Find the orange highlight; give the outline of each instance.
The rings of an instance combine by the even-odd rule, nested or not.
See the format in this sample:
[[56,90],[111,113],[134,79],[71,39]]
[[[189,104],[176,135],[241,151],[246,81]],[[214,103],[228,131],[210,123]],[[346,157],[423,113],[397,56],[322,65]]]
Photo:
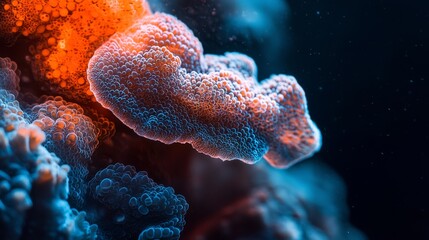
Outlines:
[[[55,93],[78,102],[88,102],[94,99],[92,94],[86,94],[89,90],[86,74],[87,65],[95,50],[112,35],[118,31],[122,31],[128,27],[135,21],[151,13],[149,5],[143,0],[120,0],[116,1],[104,0],[28,0],[24,1],[6,0],[0,6],[0,15],[3,20],[0,29],[0,34],[6,38],[12,34],[20,34],[33,39],[36,43],[32,46],[30,51],[33,71],[38,81],[42,81]],[[57,70],[62,66],[67,66],[66,71]]]

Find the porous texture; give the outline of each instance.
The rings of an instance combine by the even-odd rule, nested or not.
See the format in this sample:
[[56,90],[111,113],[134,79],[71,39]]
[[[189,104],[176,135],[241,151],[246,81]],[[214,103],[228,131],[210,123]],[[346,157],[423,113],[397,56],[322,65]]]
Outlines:
[[100,210],[96,215],[99,220],[100,231],[109,239],[137,239],[141,240],[154,239],[163,239],[167,240],[179,239],[180,231],[182,231],[185,224],[184,216],[189,207],[182,195],[175,194],[172,188],[159,185],[149,178],[146,172],[141,171],[137,173],[134,167],[121,164],[115,164],[99,171],[89,183],[92,197],[97,201],[99,207],[106,210]]
[[82,206],[87,188],[85,178],[88,173],[88,165],[91,157],[98,144],[98,139],[99,131],[91,119],[84,114],[84,110],[77,104],[68,102],[59,97],[45,97],[40,100],[43,103],[34,105],[27,110],[29,121],[41,128],[46,135],[46,140],[43,145],[50,151],[54,152],[67,164],[71,165],[71,171],[69,175],[71,192],[70,199],[73,204],[77,206]]
[[27,123],[24,117],[24,113],[20,107],[19,102],[16,100],[14,95],[8,91],[0,88],[0,127],[4,129],[4,131],[9,132],[15,130],[17,126]]
[[[142,43],[144,45],[136,45],[128,44],[127,49],[131,54],[134,50],[136,55],[137,54],[154,46],[164,47],[175,56],[179,57],[181,61],[180,67],[185,68],[188,72],[195,71],[201,71],[204,65],[202,61],[203,57],[203,48],[199,40],[195,37],[190,29],[183,23],[179,21],[173,16],[167,14],[155,13],[155,14],[146,16],[135,23],[128,29],[125,31],[129,38],[137,44]],[[156,70],[157,65],[153,65],[154,70]],[[133,33],[129,35],[128,33]]]
[[20,81],[19,77],[20,73],[17,67],[17,64],[9,58],[1,58],[0,56],[0,89],[3,89],[8,91],[16,96],[17,96],[20,89],[19,85]]
[[223,55],[218,55],[208,54],[204,55],[204,59],[206,66],[205,72],[208,73],[224,71],[230,71],[246,79],[247,83],[252,85],[252,86],[257,84],[257,68],[256,64],[253,59],[246,55],[235,52],[228,52]]
[[116,131],[116,127],[114,122],[112,121],[103,113],[94,108],[86,108],[85,111],[85,115],[86,115],[92,119],[93,123],[98,130],[98,134],[97,138],[100,143],[105,142],[103,141],[109,140],[115,135]]
[[90,102],[93,98],[86,77],[86,68],[89,60],[95,50],[114,33],[122,30],[131,25],[133,21],[145,15],[150,13],[150,8],[144,0],[121,0],[117,1],[103,0],[31,0],[24,1],[16,0],[5,0],[0,5],[0,38],[10,43],[20,34],[31,38],[34,43],[29,49],[34,75],[45,84],[45,88],[56,94],[59,94],[77,102]]
[[60,97],[52,97],[50,96],[41,98],[42,103],[33,105],[28,113],[30,122],[32,122],[43,130],[47,136],[48,141],[44,144],[48,150],[55,149],[60,157],[67,156],[75,158],[90,158],[98,144],[97,137],[99,133],[92,120],[84,114],[83,108],[77,104],[65,101]]
[[[304,91],[292,76],[276,75],[259,83],[256,79],[256,66],[251,58],[237,53],[229,53],[224,56],[208,55],[206,61],[200,54],[200,45],[190,31],[176,18],[166,14],[155,14],[143,18],[125,31],[115,34],[95,52],[89,63],[88,70],[88,79],[97,101],[110,110],[123,122],[141,136],[167,143],[190,143],[196,150],[211,156],[227,160],[239,159],[247,163],[255,163],[263,157],[272,165],[278,167],[286,167],[311,155],[320,148],[321,142],[320,132],[309,117]],[[182,29],[179,36],[175,33],[175,28]],[[200,64],[190,64],[197,59]],[[159,27],[160,22],[165,27]]]
[[45,134],[35,125],[21,125],[11,132],[0,127],[0,235],[4,239],[14,240],[19,239],[96,239],[97,225],[90,225],[84,218],[86,213],[80,213],[70,207],[67,201],[68,187],[67,173],[70,167],[66,165],[60,166],[58,158],[47,151],[41,144],[45,138]]

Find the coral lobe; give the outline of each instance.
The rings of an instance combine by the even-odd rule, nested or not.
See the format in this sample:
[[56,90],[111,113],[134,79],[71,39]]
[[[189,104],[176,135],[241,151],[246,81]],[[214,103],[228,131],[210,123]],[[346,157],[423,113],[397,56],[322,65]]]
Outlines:
[[[190,143],[197,151],[226,160],[238,159],[248,163],[254,163],[265,157],[273,166],[284,167],[311,155],[320,148],[321,140],[320,133],[308,114],[304,92],[292,76],[278,75],[258,83],[256,76],[256,66],[252,59],[239,53],[228,53],[224,56],[207,55],[202,57],[201,44],[179,20],[167,14],[155,14],[143,18],[125,31],[115,34],[95,52],[89,63],[88,76],[90,87],[98,101],[141,136],[167,143]],[[175,29],[182,29],[178,36]]]

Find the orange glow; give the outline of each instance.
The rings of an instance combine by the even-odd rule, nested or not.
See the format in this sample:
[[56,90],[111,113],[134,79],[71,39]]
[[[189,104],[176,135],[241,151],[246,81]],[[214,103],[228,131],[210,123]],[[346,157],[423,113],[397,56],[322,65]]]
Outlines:
[[[96,49],[112,35],[116,32],[124,30],[135,21],[146,15],[151,13],[149,6],[144,0],[119,0],[115,1],[107,0],[28,0],[24,1],[6,0],[1,5],[0,11],[6,16],[7,23],[1,25],[0,34],[17,33],[35,40],[35,44],[31,48],[31,56],[33,70],[36,74],[37,80],[44,81],[46,85],[56,93],[78,102],[87,102],[93,100],[92,94],[88,94],[89,90],[89,85],[86,79],[86,70],[88,62]],[[68,66],[63,70],[56,69],[62,66]]]

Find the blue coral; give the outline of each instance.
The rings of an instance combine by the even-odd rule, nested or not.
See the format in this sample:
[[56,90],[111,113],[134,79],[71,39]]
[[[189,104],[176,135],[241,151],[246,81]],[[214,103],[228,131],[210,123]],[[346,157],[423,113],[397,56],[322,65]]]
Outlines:
[[0,128],[0,236],[5,239],[96,239],[97,225],[90,225],[85,219],[85,213],[80,213],[76,210],[71,209],[67,201],[68,189],[68,176],[69,166],[65,165],[59,166],[60,159],[46,150],[41,144],[45,139],[44,133],[36,126],[23,124],[8,132],[4,127]]
[[2,89],[0,85],[0,127],[7,131],[13,131],[19,126],[25,125],[32,122],[44,131],[46,138],[42,145],[49,151],[53,152],[62,159],[64,163],[71,165],[72,169],[69,175],[71,184],[71,201],[76,206],[80,206],[85,202],[83,198],[86,192],[86,184],[84,181],[85,177],[88,173],[87,166],[91,155],[98,144],[97,135],[98,130],[92,122],[92,120],[84,115],[81,107],[76,104],[68,103],[59,98],[47,98],[47,101],[42,104],[37,104],[28,109],[22,110],[19,103],[15,98],[15,94],[9,89]]
[[84,199],[87,187],[85,180],[88,173],[88,166],[91,156],[98,145],[98,129],[90,118],[84,115],[84,110],[77,104],[68,102],[59,97],[43,97],[40,104],[36,104],[32,105],[26,109],[26,116],[30,122],[40,127],[46,134],[46,140],[43,144],[48,150],[56,153],[64,162],[72,167],[71,171],[69,175],[71,192],[70,199],[71,203],[77,207],[81,207],[84,203]]
[[[185,224],[184,215],[189,207],[183,196],[174,194],[174,189],[157,184],[147,176],[147,172],[136,172],[133,167],[117,164],[100,171],[91,182],[93,189],[93,202],[85,198],[87,184],[85,177],[88,172],[87,164],[98,143],[98,129],[89,117],[83,115],[83,109],[76,104],[66,102],[60,97],[48,97],[40,104],[31,105],[23,111],[9,88],[0,90],[0,235],[6,239],[96,239],[98,234],[103,239],[121,239],[125,238],[144,239],[178,239]],[[95,212],[88,208],[89,215],[70,207],[70,202],[82,208],[85,202],[90,205],[96,201]],[[89,224],[86,218],[99,222],[102,229],[98,231],[98,226]],[[109,216],[113,217],[115,226],[110,229]],[[71,199],[67,198],[71,187]],[[60,161],[69,165],[59,165]]]
[[156,183],[148,177],[147,173],[143,171],[137,172],[134,167],[117,163],[99,171],[89,183],[91,194],[94,199],[97,203],[97,207],[102,210],[95,214],[99,219],[101,232],[108,238],[115,239],[137,239],[141,240],[152,239],[178,239],[179,235],[185,224],[184,216],[189,207],[186,201],[182,195],[177,195],[171,187],[165,187]]
[[61,160],[41,145],[45,140],[45,134],[36,125],[28,124],[24,113],[14,95],[8,90],[0,89],[0,236],[4,239],[10,240],[21,239],[63,239],[88,240],[96,238],[97,226],[89,224],[85,219],[85,213],[72,209],[67,201],[69,192],[68,183],[68,173],[71,168],[67,165],[59,165]]
[[5,90],[0,88],[0,127],[5,129],[8,131],[10,131],[14,129],[19,125],[27,123],[24,117],[24,113],[21,108],[18,101],[16,100],[14,95],[8,91]]

